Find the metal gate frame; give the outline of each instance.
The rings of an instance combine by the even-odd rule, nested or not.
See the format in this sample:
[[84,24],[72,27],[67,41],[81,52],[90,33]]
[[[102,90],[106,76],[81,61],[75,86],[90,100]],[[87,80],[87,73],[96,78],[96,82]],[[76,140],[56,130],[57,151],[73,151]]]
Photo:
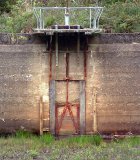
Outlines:
[[[79,134],[85,134],[86,128],[85,130],[86,126],[86,100],[85,85],[85,80],[70,80],[73,81],[79,81],[80,89],[80,113],[79,117],[80,115],[79,130],[80,128]],[[50,89],[49,93],[50,101],[50,132],[54,135],[58,134],[56,132],[56,106],[55,102],[56,96],[56,89],[55,91],[56,85],[56,81],[58,80],[51,80],[50,83]]]

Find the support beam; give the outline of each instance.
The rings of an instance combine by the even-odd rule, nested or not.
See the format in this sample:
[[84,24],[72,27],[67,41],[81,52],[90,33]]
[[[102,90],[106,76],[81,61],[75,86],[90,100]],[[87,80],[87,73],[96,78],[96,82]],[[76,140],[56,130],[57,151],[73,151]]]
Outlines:
[[55,103],[56,92],[55,94],[55,80],[51,80],[50,83],[49,98],[50,96],[50,131],[54,136],[55,134],[55,118],[56,114]]
[[86,100],[85,85],[85,81],[80,81],[80,134],[85,134],[86,132],[86,120],[85,122],[86,118],[86,113],[85,115],[86,111]]
[[69,53],[66,53],[66,61],[65,59],[66,63],[66,79],[69,79]]
[[97,133],[97,111],[96,102],[97,96],[96,98],[96,93],[94,93],[94,100],[93,113],[93,129],[94,133]]
[[77,33],[77,60],[78,68],[80,63],[80,61],[79,63],[80,59],[80,33]]
[[43,103],[42,98],[41,96],[39,105],[40,115],[40,135],[43,135]]
[[57,67],[59,62],[57,61],[59,61],[58,58],[58,33],[56,33],[55,38],[55,44],[56,56],[56,67]]
[[92,51],[91,51],[92,65],[92,77],[93,81],[92,86],[92,101],[93,115],[93,132],[96,133],[97,133],[98,128],[97,123],[97,108],[96,104],[97,98],[97,92],[95,87],[94,86],[94,78],[95,68],[94,63],[95,65],[94,60],[94,56]]
[[88,40],[86,36],[85,38],[84,51],[84,78],[86,81],[87,75],[87,57],[88,45],[88,41],[87,43]]
[[50,37],[50,41],[49,48],[50,46],[49,51],[49,63],[50,65],[49,68],[50,66],[49,71],[49,80],[53,79],[52,78],[52,36]]
[[79,55],[80,49],[80,33],[77,33],[77,52]]

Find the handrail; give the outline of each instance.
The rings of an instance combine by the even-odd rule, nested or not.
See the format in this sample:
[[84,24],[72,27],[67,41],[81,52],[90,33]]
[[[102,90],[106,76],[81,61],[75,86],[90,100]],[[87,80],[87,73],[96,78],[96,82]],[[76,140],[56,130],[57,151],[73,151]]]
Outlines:
[[[50,11],[61,10],[63,11],[64,9],[64,13],[63,13],[65,20],[65,25],[70,25],[69,19],[73,17],[71,16],[75,13],[70,11],[72,10],[74,11],[79,10],[81,10],[77,12],[79,13],[82,10],[86,10],[86,11],[90,10],[89,11],[87,15],[88,16],[90,17],[86,17],[90,20],[88,20],[89,26],[88,28],[96,30],[97,29],[98,31],[99,27],[99,20],[103,11],[103,7],[98,7],[98,6],[96,7],[68,7],[70,8],[64,7],[33,7],[34,14],[36,18],[37,22],[37,30],[45,29],[44,28],[44,23],[46,22],[44,22],[47,16],[47,14],[44,14]],[[77,24],[80,25],[83,27],[82,24]],[[66,12],[68,11],[69,13]],[[78,18],[77,16],[76,18]],[[73,19],[75,19],[74,17]],[[83,15],[83,12],[82,13]]]
[[70,8],[64,7],[33,7],[33,9],[45,9],[49,10],[56,9],[99,9],[97,8],[102,9],[104,8],[102,7],[68,7]]

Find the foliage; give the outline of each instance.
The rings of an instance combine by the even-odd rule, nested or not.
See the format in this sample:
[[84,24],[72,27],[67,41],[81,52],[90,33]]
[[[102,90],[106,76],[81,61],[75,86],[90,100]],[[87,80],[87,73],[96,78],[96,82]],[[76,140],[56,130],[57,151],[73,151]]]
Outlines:
[[[131,160],[133,159],[138,160],[140,155],[140,137],[133,137],[125,138],[124,140],[112,141],[106,143],[105,141],[101,140],[101,142],[99,145],[94,142],[100,142],[99,138],[101,137],[97,136],[83,136],[67,138],[58,140],[54,140],[54,137],[49,134],[48,134],[41,136],[37,136],[25,131],[18,131],[15,136],[4,137],[0,137],[0,149],[1,147],[0,155],[0,159],[10,160],[11,159],[18,160],[22,158],[22,160],[40,159],[45,160],[45,159],[49,160],[58,159],[65,160],[63,159],[72,160],[83,160],[87,159],[94,160],[112,160],[110,159],[119,160]],[[51,143],[47,143],[48,139],[52,139]]]
[[72,144],[73,145],[77,143],[78,144],[82,146],[86,144],[97,145],[97,146],[100,145],[103,140],[101,136],[97,135],[93,135],[91,136],[87,136],[73,137],[67,139],[67,143],[71,145]]
[[50,134],[45,134],[41,136],[40,137],[40,141],[41,141],[46,144],[50,144],[54,142],[55,139],[54,136],[53,136]]
[[34,140],[38,140],[45,144],[49,144],[53,142],[54,142],[55,139],[53,138],[55,137],[48,133],[47,134],[43,134],[43,135],[39,137],[37,135],[31,134],[33,133],[26,131],[20,130],[16,132],[14,137],[16,138],[23,139],[33,138]]
[[122,140],[118,139],[116,142],[121,144],[124,145],[122,144],[126,145],[126,144],[130,146],[131,147],[135,147],[133,146],[138,147],[140,144],[140,137],[134,137],[136,136],[132,137],[129,137],[125,138]]
[[34,17],[32,12],[31,10],[27,10],[26,12],[26,7],[24,5],[21,0],[20,0],[16,2],[18,3],[17,4],[12,6],[12,9],[10,13],[6,13],[6,12],[1,15],[0,18],[0,24],[1,22],[0,28],[0,32],[7,32],[14,33],[18,33],[27,28],[29,29],[32,28],[35,23]]
[[[127,1],[125,0],[100,0],[100,3],[106,5],[111,5],[116,3],[117,2],[123,2],[123,3]],[[130,1],[131,1],[132,0],[130,0]]]
[[113,32],[136,32],[140,31],[140,6],[139,8],[140,3],[139,1],[139,5],[136,4],[131,2],[129,3],[124,3],[118,2],[116,3],[111,5],[105,8],[105,9],[101,18],[101,25],[104,27],[102,28],[111,27]]
[[33,137],[33,134],[29,132],[20,130],[16,132],[15,135],[16,138],[29,138]]
[[16,4],[16,0],[11,0],[13,1],[9,0],[0,0],[0,14],[4,12],[10,12],[11,10],[12,5],[15,4]]
[[[140,30],[140,1],[138,0],[76,0],[78,1],[73,0],[71,1],[70,2],[70,6],[92,6],[98,3],[103,6],[105,6],[104,9],[103,14],[102,14],[100,23],[101,27],[105,30],[109,27],[112,32],[127,32],[125,33],[132,32],[139,32]],[[0,13],[2,13],[0,16],[0,32],[11,32],[9,33],[29,32],[33,29],[32,28],[36,27],[36,21],[34,15],[33,16],[32,6],[66,6],[66,0],[57,0],[59,1],[51,0],[12,0],[14,1],[8,0],[1,0],[0,3]],[[64,19],[61,12],[58,14],[54,12],[50,12],[45,19],[45,27],[48,27],[54,24],[56,24],[63,23]],[[88,13],[84,11],[78,13],[74,12],[72,17],[71,24],[83,24],[84,27],[89,27],[88,21],[86,18]]]
[[28,152],[30,156],[34,159],[36,159],[36,157],[40,154],[35,150],[29,150]]

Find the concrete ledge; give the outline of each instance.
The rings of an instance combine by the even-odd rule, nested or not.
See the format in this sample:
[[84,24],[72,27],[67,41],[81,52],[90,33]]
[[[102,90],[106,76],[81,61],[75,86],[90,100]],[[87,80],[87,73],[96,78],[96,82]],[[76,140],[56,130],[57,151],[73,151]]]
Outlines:
[[105,43],[107,44],[111,43],[109,44],[116,43],[131,43],[133,42],[140,43],[140,33],[103,33],[99,34],[95,34],[91,36],[89,36],[89,44],[91,40],[92,41],[91,43],[97,44],[101,43],[99,44]]
[[[94,33],[91,35],[87,35],[89,39],[89,43],[99,44],[106,43],[106,44],[113,43],[131,43],[133,42],[140,43],[140,33],[99,33]],[[0,44],[24,44],[41,43],[46,43],[47,37],[47,35],[46,37],[44,32],[44,34],[34,33],[30,34],[26,33],[24,34],[20,33],[13,36],[13,34],[9,33],[0,33]],[[48,36],[49,38],[49,35]],[[91,41],[93,42],[90,42]]]

